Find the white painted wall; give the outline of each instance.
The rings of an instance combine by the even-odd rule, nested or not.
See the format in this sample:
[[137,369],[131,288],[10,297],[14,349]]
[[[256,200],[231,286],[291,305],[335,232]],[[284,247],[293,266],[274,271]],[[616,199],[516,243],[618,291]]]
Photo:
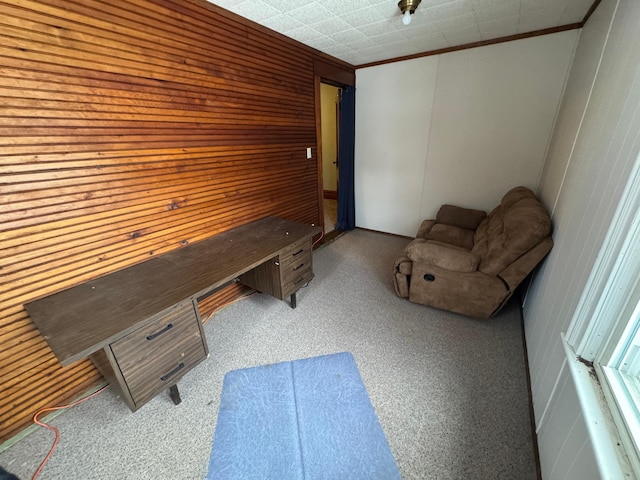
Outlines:
[[442,203],[450,203],[489,210],[495,206],[506,191],[517,185],[536,187],[578,34],[576,30],[357,70],[355,164],[356,222],[359,227],[412,236],[423,219],[433,217]]
[[525,326],[543,479],[600,478],[572,381],[567,369],[560,334],[569,326],[627,180],[632,166],[640,150],[640,5],[637,0],[603,0],[583,29],[541,179],[539,191],[544,201],[553,208],[555,246],[535,277],[527,296],[524,307]]
[[415,233],[421,221],[420,206],[426,162],[426,155],[429,137],[439,58],[434,56],[357,70],[356,77],[355,175],[356,226],[375,230],[402,234]]
[[506,191],[519,185],[535,188],[551,134],[554,121],[569,68],[577,36],[576,30],[563,33],[457,52],[441,56],[435,100],[432,133],[429,146],[421,212],[424,218],[432,218],[441,204],[450,203],[489,210],[496,206]]
[[595,456],[582,412],[580,408],[577,392],[566,363],[561,369],[556,388],[557,396],[555,408],[549,412],[547,420],[537,431],[539,453],[543,480],[597,480],[601,479],[595,460]]

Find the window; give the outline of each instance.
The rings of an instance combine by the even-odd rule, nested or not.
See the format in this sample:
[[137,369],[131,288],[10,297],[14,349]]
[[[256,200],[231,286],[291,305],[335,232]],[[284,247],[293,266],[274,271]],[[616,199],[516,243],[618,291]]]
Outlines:
[[613,337],[616,341],[613,353],[609,356],[606,347],[603,351],[603,359],[596,359],[594,366],[603,387],[605,396],[609,401],[609,406],[615,419],[630,463],[637,475],[640,471],[640,328],[640,301],[636,300],[634,309],[622,335]]
[[[599,384],[594,387],[602,390],[585,400],[582,396],[583,411],[591,409],[598,398],[603,399],[605,414],[591,423],[606,423],[607,412],[611,415],[616,428],[612,435],[618,437],[629,465],[620,467],[624,473],[630,468],[640,479],[640,156],[638,156],[632,174],[623,194],[610,228],[565,339],[569,361],[576,361],[576,356],[585,361],[592,362]],[[596,438],[595,431],[590,429],[600,467],[611,464],[613,457],[620,459],[620,452],[615,439],[612,445],[597,444],[603,440]],[[577,385],[591,380],[580,379],[579,368],[573,367],[572,373]],[[584,414],[589,427],[588,412]]]

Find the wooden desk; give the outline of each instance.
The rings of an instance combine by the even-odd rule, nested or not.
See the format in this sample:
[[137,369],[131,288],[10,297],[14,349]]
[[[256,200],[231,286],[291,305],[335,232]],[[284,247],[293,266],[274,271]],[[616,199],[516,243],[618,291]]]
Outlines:
[[250,287],[281,299],[291,296],[292,308],[296,306],[296,291],[312,279],[311,237],[321,232],[320,228],[273,217],[269,217],[213,236],[207,239],[26,304],[25,308],[58,359],[64,366],[89,356],[109,382],[116,388],[132,410],[137,409],[161,390],[170,387],[174,402],[180,403],[176,382],[188,371],[207,357],[208,351],[197,305],[198,299],[238,278]]

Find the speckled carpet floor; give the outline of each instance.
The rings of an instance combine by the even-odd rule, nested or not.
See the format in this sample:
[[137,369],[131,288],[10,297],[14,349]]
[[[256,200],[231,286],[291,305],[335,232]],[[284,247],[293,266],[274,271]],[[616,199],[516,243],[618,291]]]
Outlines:
[[[395,296],[391,280],[393,260],[409,240],[359,229],[343,235],[314,253],[315,279],[298,293],[298,306],[294,311],[288,304],[264,295],[255,295],[217,312],[205,327],[211,357],[191,371],[178,383],[183,402],[175,407],[167,394],[160,394],[134,414],[109,390],[51,420],[61,431],[60,443],[39,479],[203,479],[206,474],[218,410],[223,377],[230,370],[346,351],[352,353],[403,479],[518,479],[536,479],[536,474],[519,308],[513,301],[496,317],[484,322],[410,303]],[[53,433],[40,428],[0,454],[0,464],[23,480],[31,478],[53,441]]]

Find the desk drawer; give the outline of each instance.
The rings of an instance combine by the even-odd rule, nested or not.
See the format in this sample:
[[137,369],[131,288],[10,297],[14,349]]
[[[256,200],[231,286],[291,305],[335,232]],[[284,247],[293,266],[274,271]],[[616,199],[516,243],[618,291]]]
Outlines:
[[314,277],[310,264],[309,268],[299,272],[294,276],[289,277],[286,281],[283,281],[282,286],[282,297],[285,298],[289,296],[307,284]]
[[279,256],[280,266],[288,266],[299,262],[301,258],[311,257],[312,251],[311,239],[302,239],[283,249]]
[[154,396],[159,390],[171,386],[188,371],[206,357],[206,350],[198,323],[198,318],[190,301],[185,301],[163,313],[143,327],[113,343],[110,347],[134,402],[138,406]]
[[310,239],[304,239],[295,243],[283,251],[279,256],[280,262],[280,274],[281,294],[283,298],[286,298],[310,281],[313,277],[312,260],[312,245]]
[[299,277],[308,271],[312,271],[312,257],[310,252],[305,252],[298,257],[294,258],[294,262],[280,263],[280,275],[282,284],[286,283],[295,277]]

